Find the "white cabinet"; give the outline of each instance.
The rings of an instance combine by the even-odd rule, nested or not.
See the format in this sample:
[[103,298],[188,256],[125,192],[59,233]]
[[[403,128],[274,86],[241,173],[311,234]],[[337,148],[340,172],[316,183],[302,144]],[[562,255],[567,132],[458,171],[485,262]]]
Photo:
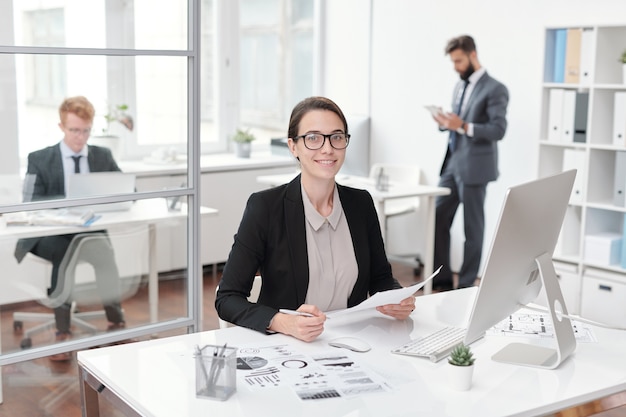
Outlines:
[[[622,65],[618,60],[626,46],[626,26],[589,26],[547,28],[545,33],[544,78],[542,85],[542,95],[538,171],[540,177],[575,168],[579,171],[554,257],[562,265],[570,264],[566,279],[561,280],[562,291],[568,295],[568,308],[601,321],[611,322],[615,316],[609,313],[626,287],[626,262],[608,254],[591,257],[585,255],[585,241],[588,246],[595,236],[617,235],[624,237],[626,208],[624,195],[626,186],[626,83],[622,76]],[[607,250],[615,249],[613,245],[606,245]],[[609,275],[610,286],[605,281]]]

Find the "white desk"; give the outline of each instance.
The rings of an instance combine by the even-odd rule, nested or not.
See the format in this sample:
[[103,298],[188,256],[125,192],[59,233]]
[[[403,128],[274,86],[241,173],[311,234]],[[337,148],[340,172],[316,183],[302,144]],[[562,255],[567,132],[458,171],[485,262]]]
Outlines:
[[[8,226],[0,228],[0,238],[23,238],[47,236],[74,233],[82,233],[92,231],[103,230],[114,227],[131,227],[137,225],[147,224],[149,228],[149,294],[150,318],[153,323],[158,321],[158,276],[156,264],[157,255],[156,250],[156,224],[164,222],[188,217],[186,211],[169,211],[163,199],[137,200],[129,211],[104,212],[100,213],[102,217],[88,227],[66,226]],[[202,207],[200,216],[216,215],[218,210]]]
[[[411,197],[417,197],[421,199],[421,205],[426,211],[426,232],[424,238],[425,242],[424,267],[424,277],[430,276],[434,270],[433,260],[434,256],[435,218],[435,204],[437,196],[450,194],[450,189],[443,187],[420,185],[410,185],[391,182],[388,191],[381,191],[376,189],[374,180],[366,177],[339,175],[336,178],[337,183],[348,186],[367,190],[371,195],[375,204],[379,222],[383,237],[386,236],[386,223],[384,213],[385,201],[395,199]],[[287,183],[298,174],[286,174],[284,175],[257,176],[257,182],[271,186],[275,186]],[[424,292],[429,295],[432,290],[432,280],[424,285]]]
[[[445,359],[435,364],[426,359],[389,354],[390,349],[409,339],[428,333],[441,324],[464,325],[472,306],[476,291],[476,287],[418,297],[412,319],[398,322],[370,310],[328,320],[323,334],[313,343],[305,343],[280,334],[268,336],[246,329],[237,327],[78,352],[78,360],[84,415],[88,417],[98,416],[98,399],[100,395],[112,401],[129,415],[154,416],[265,416],[356,416],[363,417],[404,416],[534,416],[547,414],[622,391],[626,388],[626,363],[623,359],[623,348],[626,344],[626,332],[593,328],[599,343],[579,343],[576,352],[555,371],[498,363],[491,360],[491,355],[504,345],[524,338],[488,336],[473,344],[476,361],[472,389],[464,392],[456,391],[448,384]],[[332,350],[337,353],[347,353],[351,358],[381,374],[393,389],[387,392],[362,394],[358,396],[302,401],[290,387],[269,388],[262,392],[254,390],[242,381],[242,371],[238,371],[237,392],[225,402],[195,398],[194,345],[214,344],[241,347],[288,344],[289,348],[308,355],[328,350],[327,341],[338,335],[356,334],[371,344],[373,349],[366,353],[353,353],[342,350]]]

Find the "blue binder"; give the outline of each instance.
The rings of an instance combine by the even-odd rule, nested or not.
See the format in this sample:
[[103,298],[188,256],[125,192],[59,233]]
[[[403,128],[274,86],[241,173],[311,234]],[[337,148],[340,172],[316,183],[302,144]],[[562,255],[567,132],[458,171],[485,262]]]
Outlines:
[[567,41],[567,29],[556,29],[555,32],[555,58],[554,63],[553,82],[558,83],[564,82],[565,66],[566,49]]

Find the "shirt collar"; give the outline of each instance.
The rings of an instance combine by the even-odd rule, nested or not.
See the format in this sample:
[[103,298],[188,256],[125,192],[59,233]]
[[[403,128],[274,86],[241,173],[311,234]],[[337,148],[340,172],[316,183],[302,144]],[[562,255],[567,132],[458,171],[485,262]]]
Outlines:
[[477,83],[480,78],[485,74],[486,70],[484,67],[481,67],[481,68],[477,70],[473,73],[470,76],[468,80],[470,84],[474,84]]
[[76,153],[68,147],[66,143],[64,141],[60,141],[59,145],[62,157],[65,159],[74,156],[80,155],[86,158],[88,154],[88,147],[86,144],[80,152]]
[[327,221],[335,231],[341,217],[342,208],[336,184],[335,185],[333,193],[333,208],[331,214],[327,217],[322,216],[313,206],[313,205],[310,201],[302,184],[301,183],[302,196],[304,208],[305,216],[306,219],[314,230],[317,231]]

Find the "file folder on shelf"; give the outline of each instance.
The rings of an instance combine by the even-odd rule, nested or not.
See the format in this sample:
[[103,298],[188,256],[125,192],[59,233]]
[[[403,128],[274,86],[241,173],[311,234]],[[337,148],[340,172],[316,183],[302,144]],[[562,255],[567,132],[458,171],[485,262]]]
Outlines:
[[581,42],[582,33],[582,29],[575,28],[577,29],[568,29],[567,32],[566,51],[565,58],[564,83],[579,83],[580,77]]
[[565,149],[563,152],[563,171],[572,169],[576,169],[577,171],[572,190],[570,199],[570,203],[575,204],[579,204],[583,202],[584,192],[583,188],[585,181],[585,151],[581,149]]
[[580,58],[580,79],[579,83],[582,85],[591,85],[593,80],[594,54],[594,49],[595,33],[593,29],[589,28],[584,28],[581,35]]
[[617,151],[615,157],[614,184],[613,203],[615,206],[624,207],[626,206],[626,151]]
[[626,146],[626,92],[616,92],[614,96],[614,110],[613,143],[614,145],[624,147]]
[[554,63],[553,82],[558,83],[564,82],[565,65],[565,61],[567,38],[567,29],[557,29],[555,32],[555,56]]
[[549,103],[548,126],[548,131],[547,140],[557,142],[561,140],[563,101],[564,89],[551,89],[549,93]]

